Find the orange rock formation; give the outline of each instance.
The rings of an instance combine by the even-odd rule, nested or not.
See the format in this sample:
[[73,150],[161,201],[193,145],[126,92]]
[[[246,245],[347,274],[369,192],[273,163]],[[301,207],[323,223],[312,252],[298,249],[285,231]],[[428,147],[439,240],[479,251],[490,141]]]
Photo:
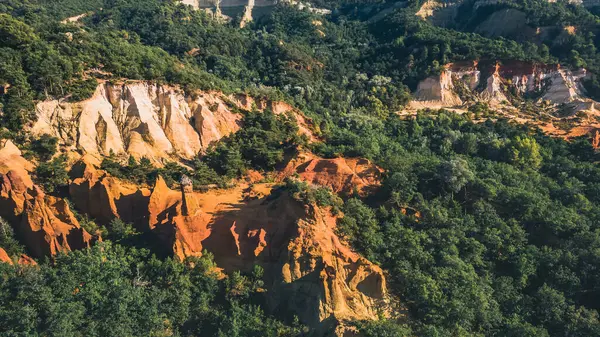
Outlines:
[[337,217],[315,205],[305,206],[295,200],[284,192],[278,191],[264,197],[252,198],[273,185],[259,184],[253,187],[241,186],[227,190],[214,190],[204,193],[196,193],[185,187],[178,191],[170,190],[159,177],[149,202],[150,226],[164,242],[172,247],[175,255],[182,259],[188,256],[199,256],[204,249],[214,254],[217,265],[226,271],[241,270],[249,271],[254,264],[262,265],[266,269],[269,305],[276,310],[290,310],[297,314],[304,323],[317,324],[327,319],[372,319],[376,317],[375,304],[386,299],[385,278],[381,269],[352,251],[337,238],[335,231]]
[[0,262],[3,263],[7,263],[11,265],[13,265],[13,263],[12,259],[11,259],[3,248],[0,248]]
[[[13,155],[9,156],[10,160],[2,162],[2,166],[11,169],[4,174],[0,170],[0,216],[8,220],[31,253],[36,257],[56,254],[60,251],[66,251],[86,247],[90,244],[91,236],[79,224],[65,201],[51,196],[46,196],[39,187],[33,184],[27,172],[27,166],[28,162],[12,149]],[[5,152],[6,147],[0,151],[0,153]]]
[[279,178],[280,181],[290,176],[297,175],[298,179],[317,185],[330,187],[336,193],[350,194],[356,191],[361,195],[365,195],[374,189],[380,186],[383,170],[372,163],[368,160],[361,158],[344,158],[324,159],[308,154],[304,154],[290,161],[284,170],[280,173]]
[[113,219],[118,217],[127,222],[138,224],[143,224],[147,223],[147,208],[150,192],[147,188],[139,188],[135,185],[110,176],[95,167],[100,164],[93,157],[86,155],[78,162],[73,167],[71,171],[72,182],[69,187],[69,191],[72,199],[79,210],[95,219],[100,223],[106,225]]
[[[24,254],[22,254],[17,261],[18,266],[19,265],[28,266],[36,266],[37,262],[30,257]],[[0,263],[7,263],[11,265],[14,265],[13,261],[7,253],[3,248],[0,248]]]

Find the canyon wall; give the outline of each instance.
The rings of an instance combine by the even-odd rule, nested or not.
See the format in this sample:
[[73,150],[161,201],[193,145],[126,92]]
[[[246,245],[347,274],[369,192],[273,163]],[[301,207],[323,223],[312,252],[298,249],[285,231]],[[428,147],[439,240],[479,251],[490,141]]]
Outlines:
[[34,257],[52,256],[58,253],[88,247],[93,237],[82,228],[72,212],[68,203],[63,199],[47,195],[36,185],[32,181],[28,171],[34,166],[23,158],[20,151],[8,140],[0,148],[0,216],[11,224],[20,240]]
[[459,107],[468,100],[486,102],[493,106],[504,105],[510,105],[515,99],[532,98],[539,102],[547,102],[554,105],[567,104],[578,110],[594,110],[594,101],[587,97],[582,82],[588,75],[585,69],[574,70],[564,69],[557,65],[545,65],[521,62],[508,62],[504,64],[493,64],[482,65],[476,63],[458,63],[446,65],[439,75],[427,78],[420,82],[414,95],[414,100],[411,104],[415,108],[426,108]]
[[[158,164],[165,160],[190,159],[207,149],[210,145],[240,128],[242,117],[241,110],[250,110],[254,107],[263,110],[268,108],[277,114],[293,112],[303,124],[307,120],[290,106],[282,102],[258,101],[244,95],[227,96],[218,92],[197,92],[193,97],[174,87],[137,82],[119,84],[101,83],[91,98],[81,102],[67,102],[60,100],[52,100],[40,102],[36,106],[37,121],[31,130],[34,135],[49,134],[58,138],[67,149],[78,150],[83,153],[104,156],[115,154],[128,154],[138,159],[145,157]],[[311,134],[305,124],[300,126],[304,134]]]
[[183,186],[179,191],[171,190],[159,177],[150,198],[149,209],[151,230],[157,234],[166,245],[171,245],[175,255],[182,259],[188,256],[200,256],[204,250],[212,253],[218,266],[228,272],[239,270],[250,272],[255,264],[261,265],[265,270],[268,306],[276,312],[290,312],[298,316],[302,322],[314,327],[329,319],[344,320],[354,320],[373,319],[387,296],[385,278],[381,269],[350,250],[335,234],[337,219],[328,209],[312,205],[305,205],[295,200],[285,192],[271,190],[273,184],[260,184],[198,193],[193,191],[190,186]]
[[[194,191],[190,181],[182,179],[179,189],[171,189],[160,176],[151,191],[134,186],[108,175],[97,168],[94,158],[88,156],[81,159],[72,170],[73,179],[70,188],[75,204],[87,213],[106,220],[117,217],[129,222],[134,222],[139,230],[153,233],[164,248],[180,260],[202,255],[205,250],[213,254],[217,267],[227,273],[238,271],[251,272],[254,265],[261,265],[265,270],[265,286],[268,290],[266,294],[269,307],[276,312],[289,312],[298,316],[304,323],[316,328],[332,321],[375,319],[387,302],[386,280],[382,270],[353,251],[337,237],[335,228],[341,214],[333,214],[329,208],[303,204],[273,183],[261,183],[249,184],[242,181],[232,188],[211,190],[200,192]],[[349,187],[346,183],[359,182],[378,186],[381,170],[367,161],[358,159],[326,160],[310,156],[289,163],[286,173],[300,172],[299,179],[340,189]],[[334,178],[339,173],[341,180]]]

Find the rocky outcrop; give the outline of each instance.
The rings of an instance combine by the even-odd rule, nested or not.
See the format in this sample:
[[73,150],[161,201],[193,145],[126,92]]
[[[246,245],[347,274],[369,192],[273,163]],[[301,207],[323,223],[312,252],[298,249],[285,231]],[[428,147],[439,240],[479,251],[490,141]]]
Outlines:
[[8,140],[0,140],[0,173],[5,174],[11,171],[18,175],[22,178],[25,185],[30,188],[34,185],[30,178],[29,172],[33,171],[34,165],[23,157],[21,151],[16,147],[12,141]]
[[88,247],[92,237],[81,227],[71,211],[68,204],[62,199],[45,195],[39,187],[33,184],[28,171],[33,169],[33,165],[23,158],[19,150],[9,142],[5,142],[4,146],[0,151],[0,216],[9,222],[28,249],[35,257],[54,255],[59,252]]
[[485,88],[480,97],[485,101],[493,105],[496,105],[505,102],[509,102],[505,94],[504,95],[503,81],[498,70],[498,68],[492,75],[488,77],[487,82]]
[[384,171],[366,159],[360,158],[341,158],[328,159],[320,158],[310,154],[303,154],[289,162],[279,175],[279,180],[282,181],[286,178],[294,176],[298,179],[316,185],[329,187],[334,192],[349,195],[355,192],[363,196],[380,186],[382,177]]
[[[519,98],[530,96],[539,97],[539,101],[545,101],[555,105],[567,104],[578,110],[594,110],[595,102],[587,98],[582,82],[588,75],[585,69],[575,70],[564,69],[557,65],[546,65],[514,61],[505,64],[475,63],[462,63],[448,64],[440,75],[427,78],[420,82],[414,95],[414,101],[410,104],[414,108],[422,108],[426,107],[439,108],[457,107],[468,101],[477,101],[489,103],[494,106],[511,103],[510,97]],[[469,99],[461,101],[467,95]]]
[[[91,98],[81,102],[67,102],[60,100],[43,101],[37,104],[36,111],[38,119],[32,129],[33,135],[48,134],[58,137],[67,148],[98,156],[107,156],[112,153],[117,154],[128,154],[138,159],[145,157],[157,163],[170,159],[191,159],[215,142],[239,129],[242,116],[237,110],[243,110],[245,106],[242,101],[255,101],[250,99],[233,99],[217,92],[198,92],[193,97],[174,87],[150,84],[143,82],[133,82],[120,84],[101,83]],[[255,106],[270,107],[282,109],[282,103],[262,101]],[[307,123],[298,111],[294,111],[288,106],[295,115],[302,118],[302,122]]]
[[458,9],[463,1],[444,0],[446,1],[428,0],[423,2],[416,15],[436,26],[446,27],[452,25]]
[[336,217],[327,210],[314,205],[304,206],[282,191],[270,194],[268,184],[259,184],[252,186],[241,186],[227,190],[214,190],[203,193],[195,193],[189,185],[183,185],[179,191],[170,190],[159,177],[149,202],[150,227],[167,245],[171,246],[175,255],[182,259],[188,256],[200,256],[204,249],[214,254],[217,265],[227,271],[242,270],[249,271],[254,264],[262,265],[266,270],[269,306],[274,310],[293,312],[305,323],[315,326],[328,319],[374,319],[376,304],[385,300],[386,294],[385,278],[381,269],[353,252],[335,236]]
[[92,238],[80,225],[70,209],[69,205],[62,199],[46,195],[34,184],[32,188],[28,188],[21,177],[12,170],[5,175],[0,173],[0,215],[12,224],[16,232],[33,256],[38,257],[55,255],[59,252],[88,247]]
[[90,154],[103,155],[127,153],[137,158],[145,157],[155,161],[174,156],[185,158],[192,158],[215,141],[239,129],[238,121],[242,118],[227,104],[224,96],[214,93],[202,93],[193,99],[177,89],[172,87],[136,82],[137,83],[115,84],[104,83],[98,86],[92,98],[82,102],[69,103],[56,100],[40,102],[36,107],[38,120],[31,131],[35,134],[50,134],[59,138],[66,145]]
[[[25,254],[21,254],[17,260],[17,265],[24,266],[36,266],[37,262],[33,259]],[[4,249],[0,247],[0,263],[7,263],[14,266],[14,262]]]
[[168,187],[163,179],[159,177],[155,185],[150,199],[148,208],[149,212],[149,227],[167,246],[171,248],[175,256],[182,260],[190,256],[200,256],[202,252],[202,241],[207,238],[210,233],[208,225],[212,217],[201,208],[197,195],[190,191],[183,190],[179,191],[173,191]]
[[3,248],[0,248],[0,263],[7,263],[11,265],[13,265],[13,261],[12,260],[7,253]]
[[441,72],[439,76],[429,77],[420,82],[414,95],[414,101],[411,103],[414,108],[436,108],[456,106],[462,105],[463,102],[455,90],[454,84],[452,80],[453,75],[452,71],[447,69]]
[[69,187],[69,193],[77,209],[92,217],[100,224],[107,225],[113,218],[119,218],[126,222],[138,225],[148,223],[148,206],[150,191],[146,188],[140,188],[135,185],[110,176],[98,169],[99,163],[91,155],[86,155],[72,167],[71,172],[72,181]]

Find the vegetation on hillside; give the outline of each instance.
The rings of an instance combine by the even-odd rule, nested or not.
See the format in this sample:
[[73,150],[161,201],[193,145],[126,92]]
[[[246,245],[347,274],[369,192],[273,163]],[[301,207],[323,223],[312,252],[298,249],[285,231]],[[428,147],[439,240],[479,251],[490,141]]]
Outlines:
[[[376,20],[370,20],[377,12],[394,5],[380,1],[314,1],[337,11],[326,17],[281,5],[244,29],[221,23],[174,0],[8,0],[0,2],[0,124],[2,137],[13,137],[39,163],[33,177],[50,193],[68,184],[64,156],[56,155],[58,140],[48,137],[27,141],[26,127],[35,117],[34,102],[45,98],[84,99],[93,93],[96,78],[144,80],[177,84],[187,90],[212,89],[286,100],[303,110],[318,125],[323,141],[309,146],[289,116],[252,112],[245,114],[242,130],[224,139],[184,167],[173,163],[157,169],[146,159],[120,162],[114,155],[104,159],[101,167],[112,175],[150,186],[160,174],[172,185],[185,173],[196,186],[221,185],[251,169],[271,171],[303,147],[325,157],[366,157],[387,170],[382,188],[375,196],[342,200],[325,190],[288,180],[283,186],[299,201],[329,206],[345,215],[339,224],[339,234],[367,258],[387,270],[391,291],[409,311],[400,324],[393,318],[376,322],[353,322],[365,336],[600,336],[599,312],[600,178],[597,155],[585,139],[565,142],[503,120],[475,124],[465,117],[441,111],[404,120],[393,114],[407,103],[418,80],[440,71],[442,64],[465,59],[516,60],[583,66],[600,73],[596,13],[564,2],[506,0],[483,8],[465,0],[452,27],[435,27],[414,15],[421,2],[409,1]],[[39,268],[0,267],[0,336],[37,336],[300,336],[305,332],[291,317],[280,317],[264,312],[259,275],[233,275],[222,281],[215,276],[210,255],[184,264],[157,258],[134,243],[141,238],[129,224],[111,223],[107,242],[42,263]],[[549,33],[544,39],[527,39],[521,35],[496,37],[477,33],[476,27],[498,9],[523,10],[529,26],[578,26],[565,40]],[[0,221],[0,245],[12,255],[24,252],[5,221]],[[74,23],[62,24],[59,20],[86,12],[87,16]],[[597,79],[590,82],[588,90],[593,94],[600,92]],[[489,115],[488,107],[474,107],[474,115]],[[91,219],[84,219],[84,227],[100,231]]]

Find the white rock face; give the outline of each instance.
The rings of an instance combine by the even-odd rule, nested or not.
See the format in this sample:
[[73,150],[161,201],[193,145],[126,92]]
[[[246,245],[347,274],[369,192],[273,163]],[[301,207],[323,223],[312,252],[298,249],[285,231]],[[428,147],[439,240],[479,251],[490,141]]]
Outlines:
[[570,103],[582,99],[585,95],[581,83],[582,79],[586,77],[587,73],[585,69],[580,70],[575,72],[568,70],[559,69],[558,71],[551,73],[546,76],[550,83],[545,93],[542,98],[557,104],[566,103]]
[[498,104],[507,101],[507,97],[503,94],[503,88],[502,79],[499,74],[495,73],[487,78],[487,84],[485,90],[481,94],[482,99],[492,104]]
[[[491,105],[507,104],[511,95],[523,96],[534,94],[541,100],[557,105],[562,104],[570,104],[577,110],[593,110],[595,102],[587,97],[582,83],[588,74],[584,68],[576,71],[554,67],[521,63],[517,63],[504,66],[498,65],[484,73],[490,74],[482,86],[480,82],[481,72],[476,66],[464,66],[448,65],[446,70],[439,75],[427,78],[420,82],[414,94],[414,101],[410,104],[414,108],[449,108],[463,105],[464,94],[477,101],[485,102]],[[459,87],[467,90],[459,91]]]
[[33,134],[48,134],[58,137],[64,145],[80,150],[85,153],[107,156],[111,153],[120,154],[127,153],[138,159],[144,157],[156,162],[169,158],[178,157],[190,159],[207,148],[210,144],[239,129],[240,114],[236,113],[226,104],[227,98],[218,93],[200,93],[194,100],[175,88],[138,82],[138,83],[114,85],[106,83],[98,86],[92,98],[82,102],[67,103],[55,100],[41,102],[36,105],[38,120],[32,130]]
[[454,85],[452,79],[453,73],[449,70],[445,70],[438,76],[429,77],[419,83],[416,93],[414,94],[415,100],[412,105],[415,107],[430,108],[449,107],[461,105],[463,102],[455,91]]

